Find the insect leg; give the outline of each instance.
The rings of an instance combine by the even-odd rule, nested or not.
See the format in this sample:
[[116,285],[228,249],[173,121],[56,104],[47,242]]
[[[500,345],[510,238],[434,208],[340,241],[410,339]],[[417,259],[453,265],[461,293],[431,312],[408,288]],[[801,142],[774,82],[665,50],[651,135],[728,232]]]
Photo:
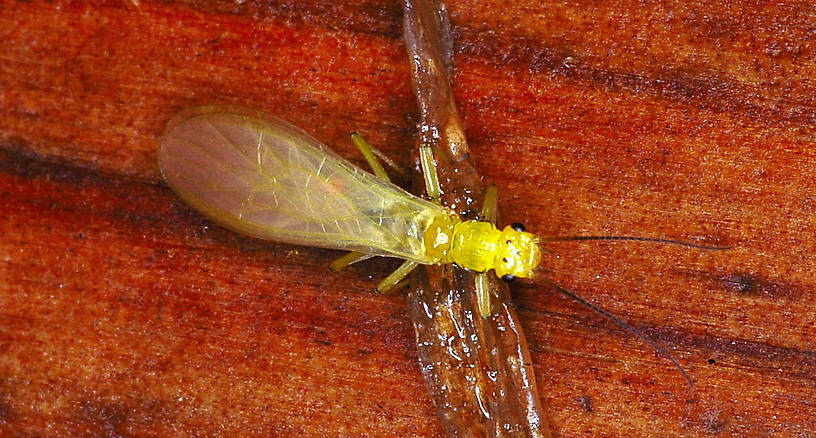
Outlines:
[[[478,273],[475,278],[475,287],[474,287],[481,316],[485,318],[489,317],[491,312],[489,282],[487,277],[487,273]],[[495,223],[497,219],[497,189],[495,185],[491,184],[486,189],[480,219],[491,223]]]
[[427,195],[434,201],[438,201],[441,195],[441,190],[438,178],[437,169],[434,159],[433,151],[430,145],[426,144],[422,144],[419,148],[420,158]]
[[378,160],[373,151],[373,147],[360,135],[356,132],[352,132],[350,136],[353,142],[365,159],[371,168],[375,176],[383,180],[390,182],[390,180],[386,172]]
[[336,259],[329,264],[329,269],[334,272],[341,270],[347,266],[360,260],[367,257],[367,254],[362,253],[354,251],[352,251]]
[[376,288],[378,292],[385,292],[393,287],[403,279],[418,266],[418,263],[411,261],[407,261],[381,281]]
[[[383,154],[370,145],[362,136],[355,132],[349,134],[353,142],[366,160],[377,178],[390,182],[390,179],[383,167],[377,159],[378,156],[390,166],[399,172],[402,171],[395,164]],[[329,266],[330,271],[338,271],[351,264],[358,261],[366,255],[359,252],[351,252],[333,261]]]
[[487,318],[490,316],[491,312],[489,283],[486,272],[482,273],[478,273],[475,278],[475,293],[476,293],[479,311],[482,317]]
[[399,174],[403,174],[406,172],[393,161],[380,151],[368,143],[360,134],[353,132],[350,136],[353,142],[366,160],[375,175],[379,178],[391,182],[386,172],[377,159],[378,158],[384,162]]
[[358,261],[367,255],[365,254],[354,251],[352,251],[336,259],[329,264],[329,269],[334,272],[338,271],[353,263]]
[[483,203],[481,214],[481,219],[495,224],[497,219],[497,187],[493,184],[491,184],[486,187]]

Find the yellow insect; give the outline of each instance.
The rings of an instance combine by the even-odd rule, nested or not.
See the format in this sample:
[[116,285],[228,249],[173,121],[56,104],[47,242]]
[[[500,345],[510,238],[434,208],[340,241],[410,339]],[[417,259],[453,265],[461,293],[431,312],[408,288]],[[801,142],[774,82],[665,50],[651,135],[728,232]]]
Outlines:
[[[235,231],[267,240],[318,247],[355,251],[346,261],[373,256],[389,256],[407,260],[402,266],[380,283],[378,290],[386,290],[397,283],[419,264],[453,263],[462,268],[483,273],[493,270],[499,278],[530,277],[541,258],[537,237],[516,224],[500,230],[491,222],[460,220],[456,214],[439,204],[417,197],[388,182],[381,167],[359,137],[355,141],[379,176],[365,172],[329,150],[317,140],[289,123],[265,114],[235,107],[199,107],[184,112],[171,121],[161,142],[159,164],[165,179],[178,195],[190,205],[216,222]],[[438,198],[435,166],[429,147],[420,154],[430,198]],[[478,290],[480,312],[486,317],[489,313],[488,293]],[[487,287],[483,274],[476,283],[478,289]]]

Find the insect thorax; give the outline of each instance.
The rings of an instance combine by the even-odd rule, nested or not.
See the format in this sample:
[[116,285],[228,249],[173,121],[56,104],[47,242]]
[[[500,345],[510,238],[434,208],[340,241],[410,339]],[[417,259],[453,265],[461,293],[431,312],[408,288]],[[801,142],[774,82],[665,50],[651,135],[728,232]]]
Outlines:
[[516,230],[509,226],[499,231],[493,223],[478,221],[462,221],[452,216],[437,216],[424,232],[423,237],[426,254],[436,263],[454,263],[463,268],[479,272],[494,269],[498,278],[508,274],[517,277],[531,277],[533,269],[537,266],[540,260],[540,251],[537,244],[538,239],[533,234]]

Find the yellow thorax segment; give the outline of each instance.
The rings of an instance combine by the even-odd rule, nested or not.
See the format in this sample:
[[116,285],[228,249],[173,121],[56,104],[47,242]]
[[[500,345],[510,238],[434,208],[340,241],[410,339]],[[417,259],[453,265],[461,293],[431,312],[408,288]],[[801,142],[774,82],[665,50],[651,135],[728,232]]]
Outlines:
[[423,235],[426,254],[436,263],[454,263],[463,268],[479,272],[494,269],[497,276],[502,277],[508,274],[517,277],[530,277],[540,261],[540,254],[537,237],[530,233],[516,230],[509,226],[500,231],[491,222],[471,221],[463,221],[451,216],[440,216],[434,219]]

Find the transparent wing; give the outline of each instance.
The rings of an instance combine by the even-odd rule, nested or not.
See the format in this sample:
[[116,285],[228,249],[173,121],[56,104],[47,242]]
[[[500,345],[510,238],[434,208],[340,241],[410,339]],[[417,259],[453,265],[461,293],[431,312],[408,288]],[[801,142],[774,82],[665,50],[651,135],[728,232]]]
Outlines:
[[234,107],[199,107],[182,113],[170,123],[161,143],[159,162],[164,177],[179,196],[196,209],[222,225],[239,232],[264,239],[303,245],[360,251],[368,254],[398,257],[429,264],[422,242],[422,233],[435,216],[448,213],[441,207],[413,196],[394,185],[380,180],[344,160],[324,147],[315,139],[287,122],[258,112]]

